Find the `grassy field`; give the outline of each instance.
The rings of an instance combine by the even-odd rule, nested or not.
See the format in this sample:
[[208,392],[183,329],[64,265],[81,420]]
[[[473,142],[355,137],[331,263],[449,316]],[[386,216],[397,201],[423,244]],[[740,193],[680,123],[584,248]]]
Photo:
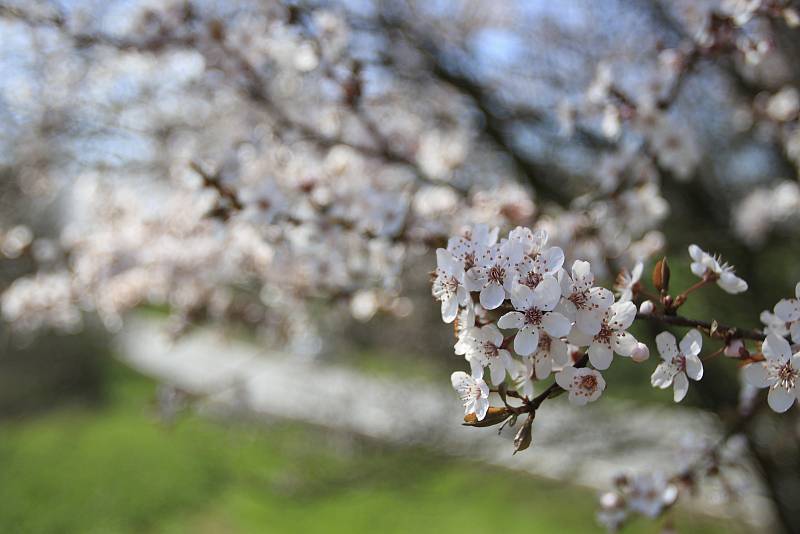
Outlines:
[[[243,421],[219,421],[188,414],[170,428],[158,423],[151,410],[154,383],[114,366],[106,401],[102,406],[65,408],[26,420],[4,423],[0,431],[0,468],[4,476],[0,489],[0,532],[29,533],[295,533],[493,532],[501,528],[503,533],[527,532],[583,533],[598,530],[594,522],[595,493],[415,449],[393,449],[346,435],[289,423],[254,424]],[[731,525],[678,514],[676,525],[680,532],[733,532]],[[658,524],[638,521],[627,532],[659,532]]]

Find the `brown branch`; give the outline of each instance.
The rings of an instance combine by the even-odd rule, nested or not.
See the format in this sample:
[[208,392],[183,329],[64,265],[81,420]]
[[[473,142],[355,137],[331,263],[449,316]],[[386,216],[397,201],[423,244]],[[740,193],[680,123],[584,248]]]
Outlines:
[[753,329],[751,330],[717,323],[714,321],[710,322],[692,319],[677,315],[643,314],[640,313],[636,315],[636,319],[645,320],[658,323],[676,326],[682,326],[698,328],[711,337],[714,337],[725,340],[736,339],[747,339],[757,341],[763,341],[766,337],[762,331]]

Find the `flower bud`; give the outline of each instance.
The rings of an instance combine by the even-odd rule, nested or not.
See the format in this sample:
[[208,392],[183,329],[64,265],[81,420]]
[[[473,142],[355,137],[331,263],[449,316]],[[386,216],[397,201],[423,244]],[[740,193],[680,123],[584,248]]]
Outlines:
[[724,355],[730,357],[735,358],[739,358],[742,354],[742,350],[746,351],[744,343],[741,339],[733,339],[729,341],[724,350]]
[[670,271],[666,256],[656,263],[652,275],[652,279],[654,286],[659,292],[664,293],[669,292]]
[[513,454],[526,449],[529,447],[532,441],[532,425],[534,417],[533,413],[531,413],[526,420],[516,435],[513,442],[514,446],[514,450]]
[[464,426],[485,427],[496,425],[506,420],[513,413],[506,407],[489,407],[485,417],[479,421],[474,413],[471,413],[464,416]]
[[651,314],[654,310],[654,303],[650,300],[646,300],[640,304],[639,313],[647,315]]
[[635,362],[640,363],[645,361],[649,359],[650,353],[648,346],[642,342],[638,342],[636,346],[631,353],[631,359]]

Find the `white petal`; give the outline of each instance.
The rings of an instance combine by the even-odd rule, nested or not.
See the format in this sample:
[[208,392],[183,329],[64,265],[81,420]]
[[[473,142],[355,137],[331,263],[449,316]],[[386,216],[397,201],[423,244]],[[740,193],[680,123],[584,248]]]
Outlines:
[[474,409],[476,417],[479,422],[484,419],[489,407],[489,402],[488,398],[480,398],[475,401]]
[[528,286],[521,284],[516,284],[512,290],[510,295],[512,304],[516,310],[525,310],[533,306],[533,291]]
[[599,287],[595,287],[589,290],[589,298],[590,302],[598,307],[602,311],[603,311],[612,305],[614,301],[613,293],[608,289]]
[[545,314],[542,320],[542,326],[549,335],[555,338],[563,337],[568,335],[571,329],[571,322],[566,317],[559,313],[555,312],[551,312],[546,314]]
[[672,384],[674,375],[672,374],[671,369],[667,364],[663,363],[658,365],[651,377],[651,384],[655,387],[662,389],[669,387]]
[[611,323],[613,323],[612,328],[619,330],[624,330],[630,327],[634,320],[636,315],[637,309],[635,304],[631,302],[619,302],[611,305],[612,315]]
[[490,374],[492,383],[496,386],[500,385],[505,379],[506,373],[506,368],[503,364],[500,358],[493,358],[490,362]]
[[542,281],[537,285],[533,292],[531,305],[542,310],[549,311],[555,308],[559,301],[561,296],[561,292],[558,283],[554,277],[548,275],[544,277]]
[[593,336],[587,334],[576,328],[571,330],[568,336],[568,341],[572,344],[581,347],[588,346],[593,341]]
[[692,259],[697,262],[701,261],[701,260],[705,254],[701,248],[695,244],[691,244],[688,249],[689,254]]
[[441,302],[441,310],[442,320],[446,323],[452,323],[456,317],[458,313],[458,301],[456,297],[452,297],[446,299]]
[[480,302],[483,307],[488,310],[492,310],[497,308],[502,304],[505,299],[505,291],[503,287],[495,283],[489,283],[480,291]]
[[591,267],[589,262],[580,260],[576,260],[572,266],[572,275],[573,281],[577,284],[587,284],[591,285],[593,282],[593,277],[591,271]]
[[539,337],[539,333],[538,328],[530,325],[527,325],[520,330],[515,337],[514,342],[514,349],[520,356],[527,356],[533,353],[537,349]]
[[800,319],[800,300],[796,299],[783,299],[775,305],[774,310],[775,314],[784,322],[791,322]]
[[797,344],[800,344],[800,320],[791,325],[790,329],[790,333],[792,341]]
[[569,395],[568,400],[573,404],[577,406],[583,406],[587,404],[589,400],[586,396],[582,395],[577,395],[571,391]]
[[513,311],[505,314],[499,319],[497,324],[499,328],[506,329],[518,329],[522,327],[523,323],[524,316],[521,312]]
[[536,378],[540,380],[546,379],[552,371],[552,359],[548,356],[545,356],[536,358],[534,366]]
[[768,375],[766,366],[763,363],[757,362],[748,365],[743,368],[743,376],[746,382],[751,385],[758,388],[769,387]]
[[471,378],[466,372],[458,371],[451,374],[451,383],[453,388],[457,390],[462,388],[464,384],[468,384]]
[[720,277],[717,283],[723,290],[731,294],[738,294],[748,290],[748,284],[743,280],[730,272],[723,272]]
[[702,347],[702,336],[699,331],[693,329],[688,331],[682,339],[680,343],[680,349],[681,353],[687,356],[690,355],[696,356],[700,354]]
[[593,343],[588,349],[589,360],[594,367],[599,370],[604,370],[609,367],[613,359],[613,353],[611,349],[599,343]]
[[569,351],[567,343],[560,340],[554,339],[551,342],[550,356],[554,364],[558,366],[565,366],[569,361]]
[[770,360],[785,361],[791,357],[791,349],[789,343],[782,337],[777,336],[773,334],[769,334],[762,345],[762,351],[765,357]]
[[563,250],[559,247],[552,247],[542,252],[542,256],[543,272],[549,274],[554,274],[562,268],[565,259]]
[[589,336],[594,336],[601,330],[603,314],[599,311],[579,310],[576,315],[576,327],[582,332]]
[[558,385],[565,390],[569,390],[573,379],[577,371],[574,367],[568,366],[565,367],[555,375],[555,380]]
[[470,364],[472,377],[477,380],[481,380],[482,382],[484,371],[484,367],[481,362],[476,359],[470,359],[469,362]]
[[777,388],[770,388],[768,395],[768,404],[773,411],[780,413],[787,411],[792,405],[797,397],[785,389],[779,387]]
[[481,329],[485,340],[489,341],[498,347],[502,344],[504,337],[498,328],[493,324],[488,324]]
[[656,336],[656,343],[661,356],[666,362],[678,355],[678,351],[675,337],[669,332],[665,331]]
[[633,351],[637,346],[638,342],[634,336],[627,332],[617,332],[612,338],[614,352],[623,356],[630,356]]
[[684,373],[678,373],[675,377],[673,382],[674,390],[674,402],[681,402],[685,397],[688,392],[689,385],[687,377]]
[[631,274],[631,278],[634,282],[639,280],[641,278],[643,271],[643,263],[642,261],[638,261],[632,270]]
[[800,299],[800,282],[798,282],[795,289],[795,294],[797,299]]
[[703,366],[701,360],[695,355],[686,355],[686,373],[688,377],[696,381],[700,380],[703,375]]
[[701,278],[706,274],[707,268],[704,264],[695,262],[690,265],[690,269],[692,273]]

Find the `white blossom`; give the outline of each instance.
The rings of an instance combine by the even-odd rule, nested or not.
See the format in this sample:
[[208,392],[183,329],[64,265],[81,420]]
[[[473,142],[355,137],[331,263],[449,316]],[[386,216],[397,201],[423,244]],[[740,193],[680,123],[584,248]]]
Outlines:
[[451,323],[456,317],[460,305],[465,305],[469,299],[469,294],[463,284],[465,274],[463,261],[456,260],[450,252],[442,248],[436,250],[437,256],[437,267],[432,287],[433,296],[441,302],[441,310],[442,320],[446,323]]
[[774,308],[774,314],[777,320],[785,324],[794,343],[800,343],[800,281],[795,288],[795,298],[789,299],[783,299],[776,304]]
[[744,368],[744,378],[750,384],[759,388],[769,387],[768,404],[776,412],[781,413],[787,411],[800,395],[800,351],[794,354],[787,340],[770,333],[762,345],[762,351],[765,358],[765,362],[752,363]]
[[630,272],[626,270],[622,271],[617,278],[615,288],[618,292],[619,296],[618,300],[622,302],[632,300],[634,295],[634,290],[639,283],[643,272],[643,262],[639,261]]
[[510,378],[515,390],[522,395],[530,399],[534,397],[534,383],[533,385],[534,373],[533,363],[530,359],[526,359],[523,363],[517,360],[513,360],[509,368],[509,372]]
[[536,351],[532,354],[535,376],[538,380],[546,379],[550,374],[554,368],[558,369],[562,368],[570,363],[570,349],[568,344],[561,339],[552,337],[545,331],[540,331],[538,345]]
[[636,315],[636,306],[631,302],[616,302],[604,312],[600,320],[600,328],[594,336],[590,336],[579,330],[573,329],[569,337],[570,342],[579,346],[588,346],[588,352],[589,360],[595,368],[602,370],[607,369],[611,364],[614,353],[627,357],[631,356],[632,351],[636,348],[637,344],[635,337],[626,331],[632,324]]
[[487,247],[480,247],[476,266],[469,270],[465,281],[467,288],[472,291],[480,291],[479,300],[484,309],[491,310],[498,308],[506,298],[512,288],[515,276],[514,266],[522,259],[522,248],[518,243],[506,241]]
[[689,254],[693,261],[691,264],[691,271],[698,277],[703,278],[710,274],[714,276],[719,287],[731,294],[737,294],[748,290],[748,283],[735,275],[733,266],[723,262],[719,256],[713,256],[707,253],[695,244],[689,246]]
[[657,367],[651,378],[651,384],[661,389],[665,389],[672,385],[674,386],[674,402],[680,402],[686,395],[689,387],[688,378],[699,381],[703,375],[703,366],[699,357],[702,347],[702,337],[699,331],[692,329],[681,340],[679,348],[676,342],[676,338],[670,332],[662,332],[656,338],[656,343],[661,356],[664,361]]
[[575,321],[575,325],[582,333],[592,336],[598,333],[601,327],[603,313],[613,304],[613,294],[607,289],[594,286],[594,279],[589,262],[577,260],[573,264],[571,270],[571,276],[562,270],[560,274],[561,288],[563,297],[561,304],[565,316],[571,320]]
[[462,371],[458,371],[451,374],[451,382],[452,386],[456,391],[465,408],[465,415],[471,414],[475,414],[479,421],[484,418],[489,407],[489,387],[483,379],[481,375],[476,376],[472,376]]
[[565,367],[555,375],[555,381],[562,388],[568,392],[569,401],[574,404],[581,406],[598,399],[606,387],[606,383],[601,374],[597,370],[586,368],[576,368],[572,366]]
[[572,327],[570,321],[560,313],[553,311],[558,303],[561,295],[559,284],[554,277],[547,275],[533,291],[525,285],[517,284],[511,292],[511,301],[515,311],[508,312],[499,319],[498,326],[503,329],[517,329],[518,331],[514,339],[514,350],[523,357],[531,354],[537,349],[540,335],[543,330],[552,337],[558,338],[566,336]]
[[475,326],[468,334],[465,342],[467,346],[465,357],[471,364],[474,375],[482,374],[482,368],[489,366],[492,384],[498,385],[504,381],[507,369],[511,366],[512,358],[508,350],[502,348],[503,340],[503,335],[494,324],[489,324],[479,328]]

